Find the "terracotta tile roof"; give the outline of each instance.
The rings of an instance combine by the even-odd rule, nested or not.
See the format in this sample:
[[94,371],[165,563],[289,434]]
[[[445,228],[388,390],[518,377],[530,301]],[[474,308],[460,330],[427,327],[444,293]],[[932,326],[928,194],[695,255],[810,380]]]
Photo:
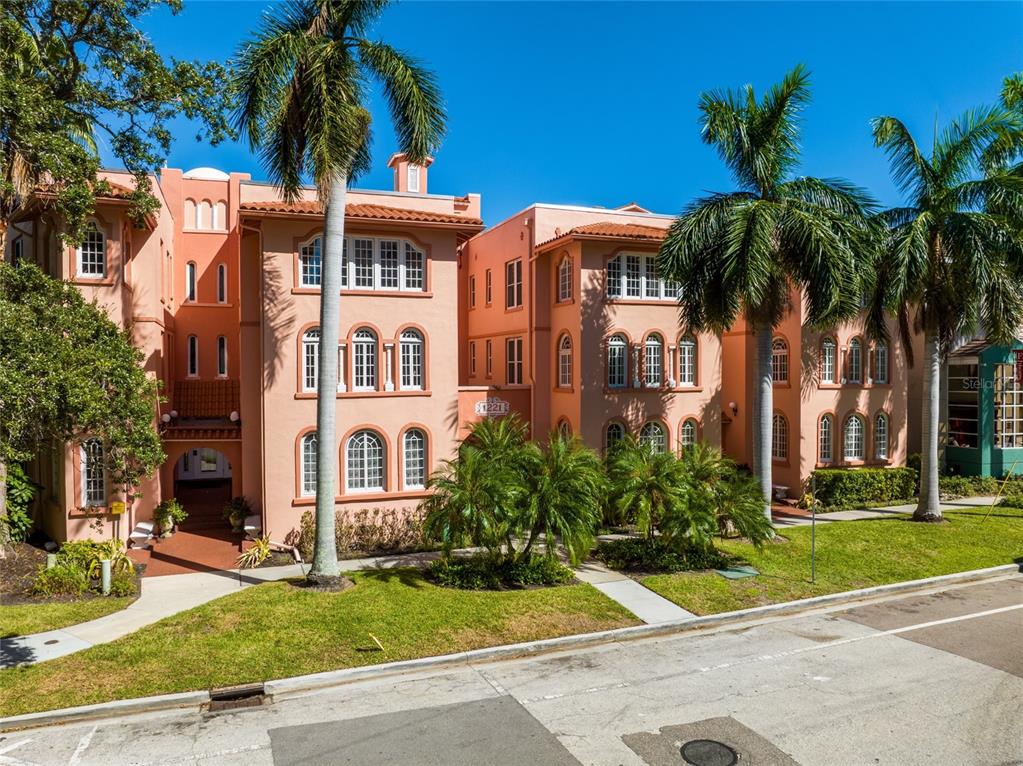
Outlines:
[[537,248],[544,248],[554,243],[569,239],[577,236],[595,238],[605,238],[627,240],[637,240],[655,242],[659,242],[665,237],[666,228],[636,224],[626,224],[607,221],[602,221],[575,227],[566,233],[557,236],[540,244]]
[[[435,223],[464,224],[468,226],[483,226],[483,221],[478,218],[452,214],[360,203],[346,205],[346,214],[347,218]],[[322,215],[322,207],[319,201],[302,200],[291,203],[279,201],[241,203],[240,208],[242,212],[287,214],[317,216]]]
[[203,441],[226,440],[236,440],[241,438],[241,428],[236,426],[228,427],[198,427],[194,428],[178,426],[165,428],[161,437],[166,441]]
[[[97,196],[102,199],[127,199],[133,191],[131,188],[110,181],[106,181],[109,187],[109,192]],[[51,196],[56,194],[59,190],[58,184],[42,184],[37,189],[37,193],[44,196]]]
[[232,411],[239,411],[240,407],[239,381],[235,380],[219,380],[215,381],[180,381],[175,383],[171,406],[177,411],[179,418],[228,418]]

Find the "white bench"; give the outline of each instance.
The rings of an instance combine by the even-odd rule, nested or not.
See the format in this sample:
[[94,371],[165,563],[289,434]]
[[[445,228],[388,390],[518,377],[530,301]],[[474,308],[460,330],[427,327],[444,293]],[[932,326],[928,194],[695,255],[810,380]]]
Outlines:
[[141,548],[150,547],[153,536],[154,526],[153,522],[138,522],[128,537],[130,547]]
[[243,527],[243,531],[246,537],[253,540],[259,537],[261,532],[261,522],[259,514],[253,514],[246,517]]

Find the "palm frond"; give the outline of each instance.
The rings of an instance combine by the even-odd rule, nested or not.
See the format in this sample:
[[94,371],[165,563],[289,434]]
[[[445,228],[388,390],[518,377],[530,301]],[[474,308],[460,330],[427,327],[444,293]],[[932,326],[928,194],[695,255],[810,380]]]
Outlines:
[[986,155],[988,164],[994,161],[992,145],[1001,138],[1000,147],[995,151],[1001,156],[1023,146],[1022,124],[1017,116],[1001,107],[981,107],[968,111],[953,121],[942,131],[935,144],[933,165],[937,176],[937,183],[943,188],[948,188],[966,180],[978,172]]
[[933,184],[935,174],[931,166],[919,150],[916,143],[907,127],[898,118],[883,116],[871,120],[875,145],[883,149],[889,158],[891,164],[893,179],[900,190],[914,201],[921,199]]

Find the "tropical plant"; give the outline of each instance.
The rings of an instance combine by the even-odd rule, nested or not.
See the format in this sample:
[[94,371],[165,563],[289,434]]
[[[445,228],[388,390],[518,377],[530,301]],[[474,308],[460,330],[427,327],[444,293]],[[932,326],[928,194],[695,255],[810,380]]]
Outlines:
[[268,534],[265,534],[260,537],[252,541],[251,546],[240,554],[237,560],[237,565],[239,569],[253,568],[257,567],[269,558],[272,552],[272,545]]
[[1023,320],[1023,177],[1006,164],[1013,148],[1023,143],[1023,120],[1002,106],[968,111],[935,136],[929,155],[922,150],[906,125],[893,116],[878,117],[872,121],[874,141],[889,157],[893,179],[906,199],[904,205],[880,214],[886,230],[877,268],[877,280],[869,315],[871,332],[885,335],[884,311],[897,312],[903,345],[910,349],[911,328],[924,335],[922,431],[923,444],[918,501],[913,520],[938,522],[942,517],[939,494],[940,369],[955,339],[982,327],[991,343],[1010,343]]
[[80,569],[87,578],[99,577],[103,560],[110,560],[111,573],[132,573],[134,564],[127,554],[123,541],[115,539],[101,541],[87,540],[68,541],[62,544],[57,554],[56,561],[57,565]]
[[245,520],[252,512],[250,503],[244,496],[232,497],[224,506],[222,513],[223,517],[230,522],[234,531],[241,531]]
[[183,506],[174,498],[169,498],[158,504],[154,510],[154,518],[164,532],[168,532],[172,531],[174,527],[179,525],[186,519],[188,515]]
[[855,314],[869,274],[866,268],[873,204],[864,192],[844,180],[792,176],[799,163],[800,114],[810,98],[808,71],[800,64],[758,101],[751,85],[740,90],[704,93],[699,103],[703,142],[714,146],[739,186],[736,191],[712,194],[692,201],[670,227],[659,253],[660,271],[678,286],[681,321],[692,330],[727,331],[741,318],[751,328],[756,344],[753,465],[762,491],[762,510],[769,519],[772,478],[773,386],[770,361],[773,329],[790,310],[794,294],[805,304],[805,322],[816,327],[828,327]]
[[690,490],[680,461],[672,453],[656,451],[648,445],[639,443],[630,436],[620,442],[609,461],[607,467],[610,486],[609,507],[617,516],[617,521],[634,523],[645,538],[651,538],[658,532],[663,520],[686,506]]
[[[240,100],[233,120],[254,148],[259,148],[270,177],[289,202],[298,197],[304,175],[311,175],[325,211],[320,298],[320,361],[317,384],[320,391],[333,392],[337,387],[337,353],[346,186],[368,167],[371,117],[368,108],[368,79],[380,81],[396,128],[399,149],[412,163],[421,164],[438,145],[444,131],[445,117],[434,76],[411,58],[384,43],[367,40],[363,35],[388,4],[383,0],[290,0],[266,15],[257,35],[239,48],[231,89]],[[309,578],[315,580],[334,579],[340,575],[334,543],[334,514],[335,460],[317,461],[316,542]],[[317,400],[317,438],[327,455],[334,448],[337,402],[331,394]]]
[[38,485],[30,479],[20,463],[12,463],[7,466],[6,485],[6,516],[0,514],[0,544],[5,538],[17,542],[22,542],[28,538],[33,525],[33,519],[29,512],[29,508],[38,491]]

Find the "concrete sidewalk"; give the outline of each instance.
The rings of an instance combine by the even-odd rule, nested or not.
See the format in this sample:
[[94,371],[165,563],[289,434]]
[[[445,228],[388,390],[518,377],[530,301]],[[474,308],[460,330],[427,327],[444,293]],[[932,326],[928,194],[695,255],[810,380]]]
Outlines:
[[[817,514],[816,520],[817,524],[839,521],[852,521],[883,518],[895,515],[913,514],[916,504],[904,504],[866,509],[843,511],[836,511]],[[942,502],[940,508],[944,511],[954,511],[966,508],[980,508],[987,510],[996,499],[992,496],[977,496]],[[786,515],[774,519],[775,526],[779,528],[808,525],[812,523],[811,516],[799,514]]]
[[689,618],[695,615],[650,590],[635,580],[620,572],[609,569],[601,563],[591,559],[576,569],[576,576],[582,581],[588,583],[630,611],[646,624],[654,624]]

